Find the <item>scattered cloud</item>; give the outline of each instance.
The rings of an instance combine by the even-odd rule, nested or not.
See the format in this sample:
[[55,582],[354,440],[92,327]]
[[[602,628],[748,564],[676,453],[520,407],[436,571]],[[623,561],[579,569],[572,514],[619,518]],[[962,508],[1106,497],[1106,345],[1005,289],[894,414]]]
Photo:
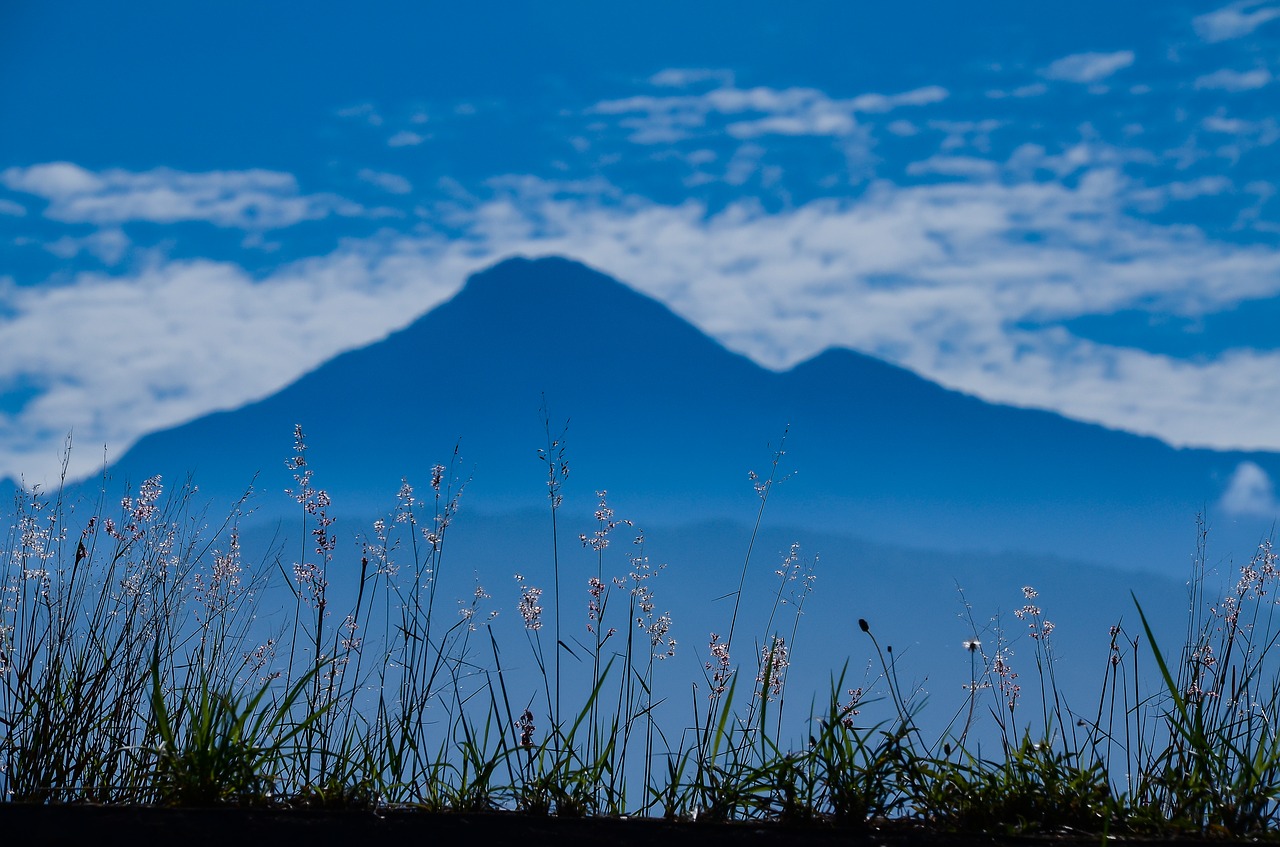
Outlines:
[[1187,201],[1206,196],[1217,196],[1231,191],[1235,188],[1231,180],[1222,176],[1207,176],[1192,180],[1179,181],[1147,189],[1139,189],[1131,194],[1131,199],[1134,204],[1145,211],[1157,211],[1166,207],[1169,201]]
[[119,227],[98,230],[86,236],[78,238],[66,235],[43,246],[47,250],[59,258],[68,259],[74,258],[83,252],[87,252],[108,266],[116,265],[123,259],[131,245],[130,240]]
[[1013,89],[1010,93],[1014,98],[1026,98],[1039,96],[1047,92],[1048,88],[1044,83],[1033,83]]
[[396,133],[389,138],[387,142],[388,146],[395,147],[415,146],[423,143],[425,139],[422,135],[408,130],[403,130]]
[[929,127],[945,134],[939,149],[946,151],[952,151],[969,148],[985,153],[991,149],[991,135],[1002,126],[1002,121],[992,119],[974,121],[938,120],[928,122]]
[[45,197],[51,199],[83,194],[91,194],[104,188],[103,181],[85,169],[67,162],[55,162],[24,168],[12,167],[0,172],[0,183],[13,190]]
[[755,138],[765,135],[818,136],[843,136],[853,134],[857,125],[852,112],[826,100],[816,99],[809,103],[783,113],[772,114],[762,118],[735,122],[728,125],[727,131],[731,136],[741,139]]
[[1239,464],[1228,482],[1227,487],[1220,501],[1221,508],[1229,514],[1267,517],[1273,518],[1280,514],[1280,502],[1277,501],[1273,482],[1265,471],[1254,462],[1246,461]]
[[1231,142],[1216,150],[1217,154],[1226,158],[1234,163],[1247,151],[1258,148],[1268,147],[1280,141],[1280,122],[1270,117],[1260,121],[1251,121],[1228,117],[1222,112],[1204,118],[1200,123],[1201,127],[1208,132],[1231,136]]
[[635,116],[622,119],[621,125],[633,130],[631,141],[643,144],[669,143],[683,139],[707,126],[712,117],[732,119],[722,128],[733,138],[747,139],[768,135],[811,136],[849,136],[857,131],[856,113],[884,113],[898,108],[926,106],[946,99],[950,92],[939,86],[928,86],[895,94],[866,93],[849,99],[836,99],[817,89],[757,87],[743,90],[728,83],[703,94],[641,95],[599,102],[589,110],[594,114]]
[[358,176],[361,180],[392,194],[407,194],[413,191],[412,184],[404,177],[396,174],[380,172],[365,168],[358,171]]
[[1263,4],[1263,0],[1241,0],[1225,7],[1194,18],[1192,24],[1197,34],[1206,42],[1213,43],[1242,37],[1248,35],[1261,25],[1269,21],[1280,18],[1280,6]]
[[372,126],[378,127],[384,123],[384,119],[373,104],[367,102],[338,110],[337,115],[342,118],[362,120]]
[[218,226],[254,230],[280,228],[333,215],[354,216],[364,214],[363,207],[332,194],[302,195],[292,174],[264,170],[224,171],[189,173],[163,168],[138,173],[115,168],[95,173],[65,161],[0,170],[0,183],[12,190],[35,195],[49,201],[44,216],[58,221],[112,226],[131,221],[166,223],[201,220]]
[[907,167],[907,173],[914,176],[933,175],[960,177],[974,179],[994,179],[1000,172],[1000,166],[995,162],[975,157],[938,155],[925,160],[912,163]]
[[1098,82],[1133,64],[1136,56],[1132,51],[1125,50],[1109,53],[1089,52],[1069,55],[1053,62],[1041,71],[1042,75],[1049,79],[1066,81],[1085,84]]
[[1254,131],[1256,124],[1241,119],[1229,118],[1223,114],[1206,116],[1201,122],[1201,126],[1206,130],[1212,132],[1233,135],[1247,135]]
[[950,96],[948,90],[940,86],[932,85],[893,95],[873,93],[860,95],[847,102],[854,112],[878,113],[885,112],[904,106],[923,106],[944,101]]
[[27,211],[25,207],[18,203],[4,198],[0,198],[0,214],[21,217],[26,215]]
[[765,153],[764,148],[754,144],[745,144],[738,149],[727,164],[723,179],[727,184],[737,186],[743,185],[760,170],[760,163]]
[[672,69],[663,70],[650,77],[648,81],[652,86],[682,88],[708,81],[715,81],[722,87],[732,87],[735,78],[731,71],[724,69]]
[[1039,96],[1048,92],[1048,86],[1043,83],[1032,83],[1015,88],[1011,90],[996,89],[988,90],[984,95],[990,99],[1003,99],[1009,97],[1022,99]]
[[1232,190],[1233,186],[1232,181],[1224,177],[1204,177],[1196,180],[1172,183],[1167,186],[1168,195],[1175,200],[1189,200],[1204,196],[1216,196]]
[[1247,72],[1240,72],[1228,69],[1224,69],[1199,77],[1195,80],[1194,87],[1198,90],[1222,90],[1230,92],[1239,92],[1264,87],[1272,81],[1272,75],[1267,68],[1258,68]]

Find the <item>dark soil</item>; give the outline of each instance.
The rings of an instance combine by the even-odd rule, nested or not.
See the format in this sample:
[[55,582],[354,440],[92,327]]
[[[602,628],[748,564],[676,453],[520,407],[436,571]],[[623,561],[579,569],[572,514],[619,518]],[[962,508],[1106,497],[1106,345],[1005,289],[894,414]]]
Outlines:
[[[862,847],[1080,847],[1099,844],[1099,838],[1025,838],[948,834],[897,823],[860,830],[745,823],[722,824],[670,822],[652,819],[561,818],[504,813],[473,814],[408,811],[379,812],[242,809],[185,809],[78,805],[50,806],[0,803],[0,840],[9,845],[128,845],[171,844],[177,847],[255,847],[259,845],[311,847],[381,845],[423,847],[489,847],[553,845],[557,847],[767,847],[782,845]],[[1139,842],[1144,845],[1174,842]]]

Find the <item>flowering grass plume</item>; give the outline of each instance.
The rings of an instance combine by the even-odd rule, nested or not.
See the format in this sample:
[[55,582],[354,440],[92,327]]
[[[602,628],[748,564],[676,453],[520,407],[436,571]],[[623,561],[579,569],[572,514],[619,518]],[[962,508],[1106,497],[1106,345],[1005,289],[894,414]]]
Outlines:
[[[772,567],[758,564],[756,541],[764,510],[784,472],[782,440],[767,474],[749,476],[760,504],[728,608],[706,603],[704,648],[677,651],[677,622],[666,602],[665,565],[649,562],[645,534],[616,514],[604,489],[582,515],[570,518],[565,435],[554,437],[544,411],[551,547],[531,545],[513,594],[495,602],[474,571],[459,572],[449,557],[463,490],[458,454],[426,469],[420,490],[404,479],[383,516],[355,526],[320,485],[301,426],[293,431],[288,501],[296,519],[286,544],[261,542],[250,523],[252,491],[212,524],[195,502],[195,489],[153,476],[121,495],[72,500],[67,489],[18,491],[0,558],[0,790],[9,802],[431,809],[821,823],[856,828],[896,821],[942,829],[1010,834],[1270,836],[1280,815],[1280,678],[1275,663],[1278,556],[1267,540],[1222,593],[1207,589],[1201,531],[1185,642],[1168,651],[1138,603],[1139,630],[1120,621],[1100,636],[1106,649],[1099,692],[1078,702],[1057,684],[1056,618],[1033,586],[1011,591],[1012,613],[980,624],[964,601],[968,630],[949,643],[969,673],[951,722],[928,738],[921,723],[924,686],[907,687],[910,658],[851,608],[845,644],[821,645],[822,657],[844,659],[824,696],[796,697],[804,663],[815,654],[801,626],[819,562],[793,544]],[[559,525],[580,518],[576,558],[559,549]],[[867,661],[862,680],[848,678],[849,661]],[[759,608],[744,600],[749,585],[761,587]]]

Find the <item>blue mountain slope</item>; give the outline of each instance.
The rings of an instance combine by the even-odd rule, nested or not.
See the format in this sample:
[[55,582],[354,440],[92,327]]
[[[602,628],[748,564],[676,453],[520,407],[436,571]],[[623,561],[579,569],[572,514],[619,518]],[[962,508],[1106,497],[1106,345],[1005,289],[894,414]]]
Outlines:
[[[539,410],[545,396],[554,437],[568,418],[569,493],[584,503],[605,487],[636,516],[654,520],[752,516],[757,501],[746,477],[748,469],[763,471],[788,424],[784,469],[797,469],[768,508],[776,520],[916,546],[1033,550],[1115,564],[1183,570],[1192,545],[1195,514],[1220,495],[1225,479],[1245,455],[1175,449],[1155,440],[1075,422],[1053,414],[994,405],[944,388],[881,361],[847,350],[830,350],[786,373],[773,373],[722,347],[660,304],[578,263],[551,258],[509,260],[473,277],[458,295],[384,341],[337,357],[272,397],[235,411],[215,414],[143,439],[112,469],[114,478],[194,472],[203,492],[225,496],[241,490],[260,471],[259,487],[274,494],[288,486],[293,424],[304,425],[317,484],[330,489],[339,508],[388,508],[403,476],[423,487],[433,463],[447,460],[459,443],[462,473],[473,477],[466,497],[490,512],[542,503],[547,475],[536,454],[547,440]],[[1273,474],[1280,474],[1277,456],[1248,455]],[[1256,543],[1256,527],[1229,536],[1233,545]]]

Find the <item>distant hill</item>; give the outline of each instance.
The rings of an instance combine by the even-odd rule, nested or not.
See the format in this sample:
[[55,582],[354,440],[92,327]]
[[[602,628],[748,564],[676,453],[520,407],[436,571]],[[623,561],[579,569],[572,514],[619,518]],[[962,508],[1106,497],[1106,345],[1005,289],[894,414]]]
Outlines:
[[[268,513],[291,481],[284,462],[291,454],[294,423],[304,425],[317,484],[332,491],[336,507],[357,511],[390,508],[403,476],[425,488],[433,463],[446,461],[459,444],[462,474],[473,478],[463,502],[493,512],[534,507],[545,501],[545,470],[536,456],[547,440],[540,409],[545,400],[554,437],[568,419],[566,454],[571,470],[567,493],[587,509],[596,489],[607,489],[629,514],[653,521],[750,519],[758,503],[746,472],[763,472],[788,425],[783,471],[795,470],[768,507],[770,520],[897,545],[946,549],[1025,551],[1182,575],[1193,547],[1195,514],[1217,499],[1236,464],[1247,457],[1280,478],[1280,456],[1173,449],[1163,442],[1073,421],[1051,413],[995,405],[936,385],[900,368],[849,350],[831,349],[783,374],[732,353],[657,302],[583,265],[560,258],[517,258],[473,276],[455,297],[384,340],[335,358],[271,397],[234,411],[213,414],[140,440],[110,471],[116,482],[162,472],[171,480],[192,472],[206,495],[233,496],[256,476]],[[1223,521],[1214,539],[1247,557],[1261,529]]]

